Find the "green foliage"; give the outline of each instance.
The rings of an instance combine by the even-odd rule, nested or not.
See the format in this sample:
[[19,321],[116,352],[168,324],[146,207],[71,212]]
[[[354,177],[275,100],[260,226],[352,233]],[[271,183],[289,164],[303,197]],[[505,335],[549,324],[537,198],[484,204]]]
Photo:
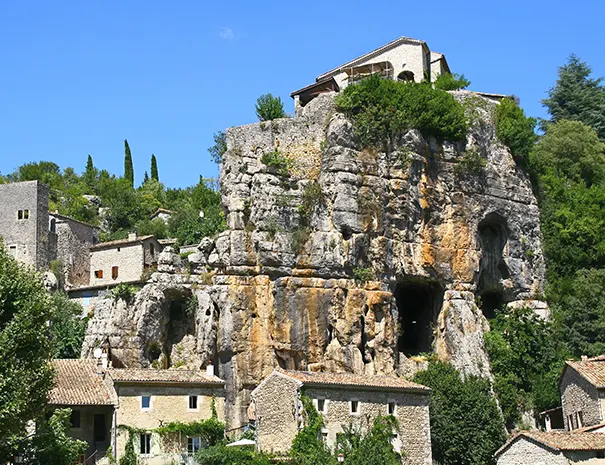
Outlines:
[[536,124],[536,119],[526,117],[524,112],[511,97],[502,100],[496,108],[496,135],[501,142],[508,146],[517,164],[522,167],[526,168],[529,163],[529,156],[537,137],[534,131]]
[[305,426],[299,431],[292,444],[290,455],[295,465],[335,465],[337,462],[324,442],[320,439],[320,435],[323,424],[323,418],[316,410],[311,399],[304,395],[301,400],[304,408],[305,422]]
[[124,454],[122,456],[119,461],[119,465],[138,465],[138,458],[135,452],[134,447],[134,437],[133,433],[129,432],[129,436],[125,446]]
[[458,176],[469,175],[480,175],[487,164],[485,159],[480,154],[477,148],[473,147],[465,152],[462,157],[460,157],[454,167],[454,171]]
[[272,172],[281,176],[288,177],[290,175],[289,171],[292,165],[291,161],[284,156],[282,152],[276,149],[271,152],[262,153],[261,162],[271,169]]
[[370,281],[376,279],[376,277],[373,269],[371,268],[366,268],[358,267],[353,269],[353,275],[355,279],[359,281],[364,282]]
[[557,336],[552,324],[543,320],[530,308],[500,310],[490,323],[491,331],[485,334],[485,342],[495,380],[495,390],[508,428],[512,429],[520,420],[523,412],[532,409],[538,412],[560,405],[557,383],[558,376],[568,355],[566,350]]
[[157,164],[157,160],[154,154],[152,154],[151,157],[151,179],[152,179],[159,182],[159,176]]
[[457,370],[446,362],[430,361],[427,370],[418,373],[413,380],[431,388],[430,406],[431,432],[433,459],[441,465],[484,465],[493,463],[493,454],[506,440],[504,423],[496,402],[491,394],[489,381],[469,375],[464,382]]
[[304,226],[309,226],[313,212],[316,207],[325,206],[325,195],[318,181],[311,181],[304,186],[300,205],[298,206],[299,218],[300,219],[299,223]]
[[63,292],[55,292],[50,298],[50,304],[54,314],[54,321],[50,329],[54,352],[54,358],[79,358],[85,334],[88,318],[83,317],[83,307],[71,299]]
[[304,249],[305,246],[311,232],[310,228],[306,226],[298,225],[292,232],[292,249],[295,255],[300,255]]
[[53,310],[39,276],[9,256],[0,241],[0,429],[0,463],[7,463],[26,433],[26,424],[33,420],[41,421],[46,404],[47,394],[51,387],[53,374],[49,362],[54,353],[53,345],[49,341],[49,331],[48,322],[54,322]]
[[130,284],[124,283],[120,283],[112,289],[109,296],[115,300],[113,301],[123,300],[128,303],[130,303],[138,291],[139,289],[135,286]]
[[132,187],[134,187],[134,173],[133,162],[130,148],[127,140],[125,138],[124,143],[125,150],[124,165],[124,178],[128,183]]
[[434,87],[441,90],[446,91],[451,91],[455,90],[466,89],[470,85],[470,81],[466,79],[463,75],[448,73],[443,73],[438,76],[434,83]]
[[285,117],[287,116],[283,108],[283,104],[280,97],[275,97],[270,93],[261,95],[257,100],[255,107],[256,114],[260,122],[267,121]]
[[30,449],[24,454],[24,462],[37,463],[47,465],[71,465],[76,463],[79,455],[85,452],[88,446],[86,442],[77,439],[73,439],[69,436],[71,408],[55,410],[49,419],[40,423],[38,426],[35,437],[31,441]]
[[531,163],[534,170],[541,176],[552,176],[565,179],[575,183],[584,183],[588,188],[594,184],[602,184],[605,180],[605,144],[600,141],[596,132],[591,128],[578,121],[562,120],[554,124],[547,126],[546,133],[536,145],[531,157]]
[[214,145],[208,148],[212,161],[218,165],[220,165],[222,158],[224,154],[227,150],[226,133],[223,131],[217,131],[213,136],[214,141]]
[[433,136],[441,140],[458,141],[466,136],[467,126],[463,107],[447,92],[437,89],[426,83],[406,83],[383,79],[377,76],[372,76],[348,87],[336,97],[335,102],[338,108],[353,120],[356,135],[364,147],[380,147],[393,144],[395,138],[409,129],[419,129],[425,137]]
[[84,181],[86,185],[90,189],[94,189],[96,179],[98,175],[98,170],[94,167],[93,160],[90,153],[87,158],[87,162],[84,174],[83,175]]
[[399,465],[402,463],[401,458],[394,450],[390,440],[393,433],[398,427],[396,419],[392,416],[380,416],[375,419],[371,428],[365,433],[355,428],[350,425],[343,428],[343,433],[339,438],[337,444],[337,449],[342,453],[344,465]]
[[202,441],[210,446],[218,445],[224,439],[225,429],[225,425],[214,416],[208,419],[186,423],[178,422],[171,422],[153,430],[161,435],[179,433],[184,437],[199,436]]
[[548,98],[542,101],[547,108],[551,117],[551,121],[542,121],[542,128],[546,129],[550,123],[554,123],[565,120],[579,121],[592,128],[596,131],[601,140],[605,140],[605,88],[602,84],[602,78],[594,79],[590,78],[592,71],[590,67],[586,62],[582,62],[577,56],[571,55],[567,63],[559,68],[558,79],[554,87],[549,90]]
[[228,447],[223,443],[218,445],[201,449],[195,456],[197,464],[202,465],[269,465],[273,463],[268,455],[255,452],[253,447]]

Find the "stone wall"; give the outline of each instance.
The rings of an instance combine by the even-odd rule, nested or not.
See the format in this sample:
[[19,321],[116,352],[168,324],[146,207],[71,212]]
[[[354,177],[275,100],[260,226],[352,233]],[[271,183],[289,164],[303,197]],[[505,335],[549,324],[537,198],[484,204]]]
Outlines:
[[[573,415],[575,424],[575,413],[582,412],[583,416],[583,426],[593,426],[601,423],[603,419],[602,414],[598,390],[571,367],[567,366],[565,370],[559,386],[560,389],[564,423],[567,430],[571,429],[569,423],[568,415]],[[577,428],[576,424],[573,428]]]
[[[90,285],[110,285],[122,282],[133,282],[140,281],[144,268],[144,252],[143,245],[139,243],[132,243],[121,246],[96,249],[92,250],[90,254]],[[118,278],[112,279],[112,267],[118,266]],[[103,270],[103,278],[96,278],[94,273],[98,270]]]
[[[4,244],[8,252],[20,261],[26,264],[31,265],[38,271],[44,271],[48,269],[48,226],[49,222],[48,209],[48,187],[37,181],[29,181],[27,182],[0,184],[0,235],[4,240]],[[18,219],[18,212],[28,210],[28,219]]]
[[505,450],[501,454],[497,460],[497,465],[569,465],[569,461],[560,451],[556,451],[534,442],[524,437],[521,437],[516,440]]

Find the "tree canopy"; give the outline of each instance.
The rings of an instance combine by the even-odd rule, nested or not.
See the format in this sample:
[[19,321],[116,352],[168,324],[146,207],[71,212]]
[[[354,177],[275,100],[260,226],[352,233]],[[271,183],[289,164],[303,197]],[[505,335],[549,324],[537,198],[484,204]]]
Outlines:
[[280,97],[275,97],[270,93],[261,95],[257,100],[255,107],[256,114],[260,122],[261,121],[267,121],[286,117],[287,115],[284,110],[282,101]]

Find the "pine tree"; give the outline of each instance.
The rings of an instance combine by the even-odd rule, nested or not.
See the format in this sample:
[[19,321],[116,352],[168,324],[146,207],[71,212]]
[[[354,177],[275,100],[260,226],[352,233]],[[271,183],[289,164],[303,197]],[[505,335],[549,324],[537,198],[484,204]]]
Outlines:
[[152,154],[151,159],[151,179],[153,179],[157,181],[159,181],[159,177],[156,158],[154,154]]
[[554,87],[549,90],[548,98],[542,101],[543,105],[547,107],[552,121],[542,121],[542,130],[551,123],[555,123],[562,120],[570,120],[579,121],[593,128],[601,140],[605,140],[605,87],[601,84],[602,78],[593,79],[589,77],[593,71],[586,62],[582,62],[577,56],[571,55],[567,64],[559,68],[558,79]]
[[144,177],[143,184],[147,183],[149,180],[149,176],[147,171],[144,172]]
[[130,147],[126,138],[124,141],[125,152],[124,165],[124,177],[129,183],[134,188],[134,171],[132,157]]

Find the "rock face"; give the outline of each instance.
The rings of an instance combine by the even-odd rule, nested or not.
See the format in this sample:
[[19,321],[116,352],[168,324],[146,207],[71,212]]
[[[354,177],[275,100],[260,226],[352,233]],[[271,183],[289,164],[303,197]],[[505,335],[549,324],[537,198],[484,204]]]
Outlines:
[[[202,367],[211,363],[218,366],[218,374],[228,382],[227,414],[233,428],[246,423],[250,391],[276,366],[295,369],[410,375],[423,366],[425,352],[435,352],[465,373],[490,376],[482,335],[488,328],[487,316],[504,303],[516,305],[541,295],[544,271],[538,209],[528,178],[516,166],[508,149],[496,140],[492,111],[497,103],[464,90],[453,94],[465,105],[472,126],[466,141],[441,143],[410,130],[387,151],[364,150],[355,139],[352,124],[334,109],[332,95],[321,95],[306,106],[302,116],[228,129],[220,182],[228,229],[214,241],[206,238],[189,258],[191,275],[174,274],[167,256],[166,273],[156,273],[131,304],[107,301],[90,322],[83,354],[90,354],[96,344],[108,344],[118,364]],[[481,156],[486,166],[468,164],[469,154]]]

